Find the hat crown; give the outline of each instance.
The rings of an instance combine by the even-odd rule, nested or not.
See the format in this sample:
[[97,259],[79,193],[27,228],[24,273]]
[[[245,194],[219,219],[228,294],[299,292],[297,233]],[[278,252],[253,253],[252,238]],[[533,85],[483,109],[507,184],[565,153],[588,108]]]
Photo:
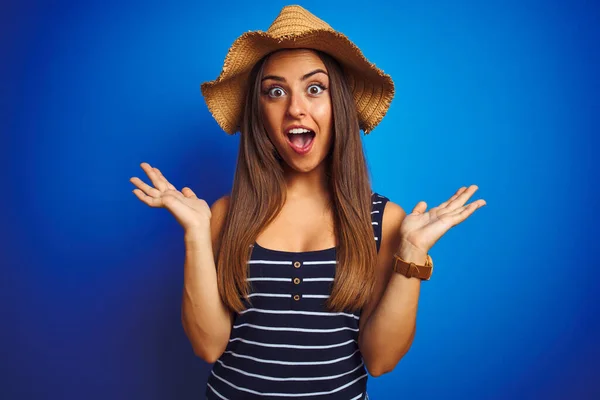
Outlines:
[[297,5],[284,6],[277,18],[273,22],[267,31],[271,36],[278,38],[300,34],[304,32],[315,30],[326,30],[333,31],[331,26],[302,7]]

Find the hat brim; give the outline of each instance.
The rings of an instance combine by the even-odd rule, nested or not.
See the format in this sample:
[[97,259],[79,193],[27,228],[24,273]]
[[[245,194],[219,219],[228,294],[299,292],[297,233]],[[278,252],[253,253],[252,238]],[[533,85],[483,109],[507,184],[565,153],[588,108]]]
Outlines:
[[325,52],[337,60],[342,66],[354,98],[359,119],[359,127],[368,134],[385,116],[394,95],[394,85],[391,77],[366,59],[361,50],[344,35],[336,31],[321,29],[323,30],[310,30],[299,34],[273,38],[270,34],[261,31],[247,32],[234,41],[226,57],[222,71],[217,79],[201,84],[201,91],[209,110],[222,129],[230,135],[239,131],[248,81],[248,76],[253,66],[264,56],[279,49],[309,48]]

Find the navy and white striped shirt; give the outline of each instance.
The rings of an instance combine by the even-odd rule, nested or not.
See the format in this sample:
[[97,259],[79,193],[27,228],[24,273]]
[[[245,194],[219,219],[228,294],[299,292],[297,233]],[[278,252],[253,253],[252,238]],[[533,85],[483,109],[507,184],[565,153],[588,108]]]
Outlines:
[[[229,343],[225,351],[214,365],[208,380],[206,392],[207,399],[309,399],[313,398],[355,400],[366,399],[367,374],[358,345],[360,311],[335,313],[328,310],[323,306],[330,293],[335,274],[336,258],[335,248],[306,252],[290,252],[267,249],[255,243],[248,263],[251,286],[249,297],[253,304],[245,303],[248,308],[235,316]],[[380,247],[383,211],[388,198],[372,193],[372,223],[378,252]]]

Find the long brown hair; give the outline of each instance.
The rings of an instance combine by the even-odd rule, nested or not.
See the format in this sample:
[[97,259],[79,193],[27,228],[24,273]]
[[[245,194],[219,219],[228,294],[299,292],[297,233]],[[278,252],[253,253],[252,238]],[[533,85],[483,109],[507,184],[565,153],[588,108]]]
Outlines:
[[[333,141],[331,150],[326,158],[328,183],[331,194],[334,219],[334,230],[337,241],[336,253],[337,261],[336,273],[331,294],[326,304],[327,308],[332,311],[358,310],[366,304],[373,290],[374,270],[377,256],[371,220],[371,183],[364,155],[355,103],[341,66],[328,54],[316,51],[328,70],[333,119]],[[268,137],[263,121],[260,104],[260,86],[267,55],[256,64],[249,75],[249,84],[241,128],[240,146],[228,212],[221,234],[217,263],[218,289],[223,302],[233,311],[240,312],[245,308],[242,300],[249,294],[247,263],[251,254],[252,246],[262,229],[275,219],[283,207],[286,199],[286,186],[282,166],[274,146]]]

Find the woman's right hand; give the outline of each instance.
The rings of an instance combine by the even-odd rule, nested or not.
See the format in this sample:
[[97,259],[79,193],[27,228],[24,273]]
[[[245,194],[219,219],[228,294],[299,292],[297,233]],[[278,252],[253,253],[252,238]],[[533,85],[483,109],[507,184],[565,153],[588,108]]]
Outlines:
[[184,187],[180,192],[170,183],[157,168],[153,168],[147,163],[142,163],[141,167],[148,176],[154,187],[147,184],[137,177],[132,177],[130,180],[137,188],[132,191],[141,201],[151,207],[158,208],[166,208],[177,220],[186,232],[199,228],[206,228],[210,226],[211,211],[209,206],[205,200],[198,198],[190,188]]

